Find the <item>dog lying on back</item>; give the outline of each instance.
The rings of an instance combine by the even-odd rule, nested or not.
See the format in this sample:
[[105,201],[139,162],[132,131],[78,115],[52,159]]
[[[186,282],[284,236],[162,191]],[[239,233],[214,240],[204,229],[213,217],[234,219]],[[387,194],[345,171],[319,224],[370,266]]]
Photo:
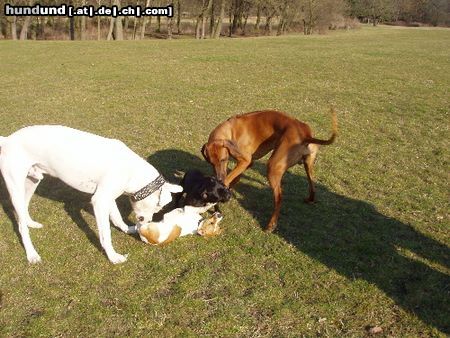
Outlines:
[[[179,237],[191,234],[198,234],[205,237],[210,237],[218,235],[222,232],[218,224],[222,220],[223,216],[217,209],[217,203],[222,202],[227,202],[231,197],[231,191],[221,182],[214,177],[210,177],[204,176],[199,170],[189,170],[183,177],[180,184],[184,190],[180,193],[176,194],[175,201],[176,208],[164,214],[162,220],[158,222],[151,222],[143,225],[137,224],[137,230],[142,241],[155,245],[162,245],[167,244]],[[204,219],[201,215],[213,206],[216,208],[216,212],[208,218]]]
[[204,207],[197,207],[187,206],[183,208],[177,208],[165,214],[161,222],[151,222],[144,225],[138,225],[138,232],[142,241],[155,245],[164,245],[170,243],[179,237],[191,234],[198,234],[202,236],[209,237],[220,234],[222,231],[219,227],[219,223],[223,217],[220,213],[217,212],[205,220],[200,214],[207,211],[213,204],[209,204]]
[[203,173],[197,170],[189,170],[184,176],[179,184],[183,187],[183,190],[175,199],[177,207],[181,208],[185,206],[203,207],[208,204],[212,204],[229,201],[231,197],[231,191],[223,183],[213,176],[204,176]]

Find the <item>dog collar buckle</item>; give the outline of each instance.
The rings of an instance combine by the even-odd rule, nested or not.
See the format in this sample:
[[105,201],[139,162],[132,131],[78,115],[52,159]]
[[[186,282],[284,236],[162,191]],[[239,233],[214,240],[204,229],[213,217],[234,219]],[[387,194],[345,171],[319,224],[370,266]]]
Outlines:
[[165,181],[164,177],[160,174],[157,178],[139,190],[133,194],[131,195],[131,199],[135,202],[139,201],[144,199],[162,187],[165,182]]

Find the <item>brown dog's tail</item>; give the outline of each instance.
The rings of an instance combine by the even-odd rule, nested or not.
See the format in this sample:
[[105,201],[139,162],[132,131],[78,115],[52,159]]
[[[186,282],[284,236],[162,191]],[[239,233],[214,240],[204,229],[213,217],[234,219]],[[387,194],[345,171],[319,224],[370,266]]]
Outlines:
[[327,140],[323,140],[311,137],[306,138],[303,142],[304,143],[309,143],[323,145],[329,145],[333,143],[334,142],[337,135],[337,116],[334,107],[331,107],[332,121],[332,133],[331,137]]

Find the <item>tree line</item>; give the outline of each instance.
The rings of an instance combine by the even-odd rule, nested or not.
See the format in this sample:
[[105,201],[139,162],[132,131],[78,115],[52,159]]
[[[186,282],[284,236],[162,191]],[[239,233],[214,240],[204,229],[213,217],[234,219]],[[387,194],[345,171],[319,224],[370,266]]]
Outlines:
[[[120,16],[116,18],[103,16],[92,17],[82,16],[76,17],[40,16],[6,16],[4,12],[5,4],[31,6],[35,4],[35,0],[0,0],[0,39],[61,39],[136,40],[154,37],[171,39],[175,36],[191,35],[199,39],[229,36],[281,35],[293,31],[302,32],[307,35],[315,33],[323,33],[330,29],[353,28],[360,22],[375,24],[390,22],[401,22],[407,25],[424,24],[450,26],[450,0],[445,0],[68,0],[67,4],[77,7],[89,5],[97,7],[114,5],[120,8],[127,6],[157,7],[171,5],[174,10],[174,17],[149,17]],[[42,0],[38,4],[48,6],[62,4],[57,0]]]

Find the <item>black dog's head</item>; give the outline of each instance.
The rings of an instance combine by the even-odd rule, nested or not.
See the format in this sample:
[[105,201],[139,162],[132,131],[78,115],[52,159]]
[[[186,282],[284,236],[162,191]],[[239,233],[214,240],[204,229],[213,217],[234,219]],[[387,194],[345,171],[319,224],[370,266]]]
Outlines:
[[182,194],[178,202],[178,206],[180,207],[180,200],[183,196],[182,206],[189,205],[197,207],[204,206],[209,203],[216,203],[229,201],[231,197],[231,192],[223,183],[213,176],[204,176],[199,170],[191,170],[185,174],[180,184],[183,188]]

